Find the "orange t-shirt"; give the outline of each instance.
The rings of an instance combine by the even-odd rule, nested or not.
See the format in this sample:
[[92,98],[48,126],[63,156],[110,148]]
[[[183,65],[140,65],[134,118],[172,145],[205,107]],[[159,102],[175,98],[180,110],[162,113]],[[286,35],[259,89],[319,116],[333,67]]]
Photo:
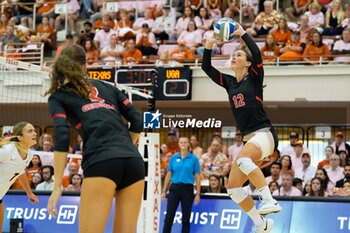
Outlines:
[[273,36],[274,36],[276,42],[281,43],[286,43],[290,41],[291,41],[291,32],[289,29],[287,32],[283,32],[283,34],[281,31],[277,30],[273,32]]
[[[126,23],[126,26],[131,28],[132,24],[133,23],[129,20],[126,20],[125,25]],[[118,26],[119,30],[120,28],[124,28],[123,23],[122,21],[118,21]]]
[[178,49],[176,49],[171,52],[170,57],[182,59],[189,59],[194,58],[192,51],[189,49],[187,49],[183,52],[182,52]]
[[62,180],[62,186],[65,188],[67,188],[70,183],[70,176],[64,176]]
[[[96,22],[94,25],[94,29],[102,29],[103,27],[103,22],[101,19],[97,21]],[[110,20],[109,22],[111,30],[113,27],[114,29],[115,24],[114,22]]]
[[123,60],[129,61],[140,60],[142,59],[142,52],[140,50],[136,49],[135,50],[132,54],[130,51],[130,50],[125,51],[123,56]]
[[[304,54],[290,50],[287,51],[280,55],[280,61],[301,61],[303,60],[302,55]],[[291,46],[294,44],[291,42],[287,43],[286,42],[286,46]],[[294,45],[296,46],[300,46],[301,42],[298,42]],[[295,58],[298,56],[300,56],[300,58]]]
[[323,60],[326,55],[330,55],[330,52],[327,45],[325,44],[319,47],[317,47],[311,44],[309,44],[305,49],[303,56],[314,55],[313,57],[307,57],[309,60],[314,61],[319,61],[320,57],[322,56],[323,58]]
[[263,60],[266,61],[273,61],[275,60],[278,55],[279,57],[279,47],[277,46],[275,46],[274,50],[269,50],[271,49],[267,50],[265,45],[261,49],[261,53],[263,57]]
[[326,160],[322,160],[324,161],[319,162],[317,167],[319,168],[323,168],[325,166],[330,164],[330,161]]
[[161,159],[160,158],[161,163],[161,167],[163,167],[167,170],[169,164],[170,158],[170,156],[167,156],[167,160],[165,161]]
[[179,152],[180,152],[180,148],[177,142],[176,142],[174,146],[172,146],[168,143],[167,142],[168,153],[171,156]]
[[57,58],[60,54],[60,53],[67,45],[64,44],[60,46],[57,48],[56,55]]
[[44,2],[38,9],[38,14],[42,14],[47,12],[51,10],[51,9],[55,7],[55,4],[46,4],[49,2],[58,2],[55,0],[44,0]]
[[37,30],[39,34],[40,32],[40,34],[49,33],[50,35],[54,34],[54,28],[52,26],[48,26],[45,30],[42,25],[40,25]]
[[27,168],[26,171],[27,178],[29,183],[30,183],[34,174],[40,171],[41,167],[30,167],[32,168]]
[[[16,59],[14,60],[20,60],[21,56],[20,54],[10,54],[12,53],[8,54],[7,53],[6,58]],[[2,54],[1,57],[4,57],[4,54]]]

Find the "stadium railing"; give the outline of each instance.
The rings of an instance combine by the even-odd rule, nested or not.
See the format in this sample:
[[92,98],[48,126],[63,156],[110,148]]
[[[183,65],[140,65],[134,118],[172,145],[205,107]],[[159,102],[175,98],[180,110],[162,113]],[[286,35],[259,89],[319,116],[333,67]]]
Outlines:
[[8,57],[13,58],[17,60],[21,60],[21,61],[43,66],[44,62],[44,43],[40,42],[34,42],[30,43],[12,43],[10,44],[16,47],[16,51],[15,52],[11,51],[8,50],[8,44],[5,45],[4,50],[4,58]]

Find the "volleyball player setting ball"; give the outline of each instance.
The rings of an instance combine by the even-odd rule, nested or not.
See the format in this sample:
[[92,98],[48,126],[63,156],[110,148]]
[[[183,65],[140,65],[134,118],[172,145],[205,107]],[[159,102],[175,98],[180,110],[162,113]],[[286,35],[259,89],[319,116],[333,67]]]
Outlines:
[[[47,208],[52,216],[57,217],[57,203],[61,193],[61,187],[64,169],[66,165],[70,139],[70,131],[69,126],[73,126],[82,137],[84,142],[82,166],[84,173],[84,179],[80,198],[79,219],[79,233],[104,233],[114,197],[116,206],[114,215],[113,232],[126,233],[134,233],[141,204],[144,187],[145,166],[142,158],[135,145],[140,135],[142,127],[142,119],[140,114],[123,93],[113,86],[98,80],[90,80],[87,74],[86,65],[86,56],[84,50],[79,46],[71,45],[64,48],[55,62],[51,76],[51,85],[46,94],[50,94],[48,101],[50,111],[53,121],[55,133],[55,149],[54,154],[55,176],[54,188],[50,197]],[[122,116],[131,123],[128,129],[122,120]]]
[[25,169],[26,167],[32,159],[33,155],[30,148],[37,143],[36,138],[37,135],[34,128],[32,124],[25,122],[20,122],[14,126],[12,135],[2,139],[0,139],[0,230],[1,232],[4,218],[4,207],[2,201],[3,197],[15,181],[17,179],[19,180],[25,190],[30,202],[38,204],[39,200],[32,192],[25,173]]
[[[230,172],[227,187],[227,191],[231,199],[237,203],[249,216],[255,224],[255,231],[258,233],[267,233],[271,231],[274,223],[272,219],[267,219],[262,216],[278,212],[282,209],[275,199],[273,199],[270,192],[261,169],[259,168],[264,158],[270,155],[277,149],[278,143],[277,135],[263,108],[263,84],[264,74],[262,57],[259,48],[251,38],[238,23],[230,19],[223,19],[218,21],[213,33],[219,38],[212,38],[208,40],[203,57],[202,68],[209,77],[217,84],[224,88],[228,94],[231,107],[238,128],[241,132],[246,143],[234,163]],[[250,51],[238,50],[232,56],[231,69],[235,72],[235,77],[230,75],[221,73],[211,65],[211,52],[213,44],[220,41],[226,42],[232,40],[235,36],[239,36],[243,39]],[[255,206],[252,197],[245,192],[242,186],[248,179],[258,188],[262,202],[258,211]]]

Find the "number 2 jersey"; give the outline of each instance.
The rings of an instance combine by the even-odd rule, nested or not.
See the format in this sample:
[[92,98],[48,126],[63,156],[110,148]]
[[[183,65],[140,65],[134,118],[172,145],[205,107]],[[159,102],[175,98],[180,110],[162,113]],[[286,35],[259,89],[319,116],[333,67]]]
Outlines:
[[[82,167],[84,170],[93,164],[104,160],[116,158],[128,158],[141,156],[132,142],[129,131],[136,133],[141,132],[142,126],[142,120],[140,114],[125,95],[115,87],[98,80],[91,80],[92,86],[89,87],[91,92],[89,100],[74,93],[58,90],[49,97],[48,101],[50,113],[54,122],[55,138],[55,151],[67,152],[69,147],[70,139],[70,133],[69,124],[76,129],[83,139],[83,154]],[[131,123],[129,130],[122,120],[122,116]],[[70,83],[66,83],[71,88],[76,88]]]
[[263,108],[263,77],[264,79],[263,62],[259,48],[246,32],[242,37],[252,54],[252,62],[251,66],[248,70],[248,75],[239,82],[238,83],[236,78],[230,75],[221,73],[211,65],[211,50],[205,49],[203,57],[202,68],[209,77],[216,83],[226,89],[230,103],[238,128],[244,136],[262,128],[272,127],[272,126]]
[[29,150],[25,159],[21,157],[14,143],[10,143],[0,148],[0,201],[15,181],[21,174],[25,173],[25,168],[33,158],[33,154],[31,150]]

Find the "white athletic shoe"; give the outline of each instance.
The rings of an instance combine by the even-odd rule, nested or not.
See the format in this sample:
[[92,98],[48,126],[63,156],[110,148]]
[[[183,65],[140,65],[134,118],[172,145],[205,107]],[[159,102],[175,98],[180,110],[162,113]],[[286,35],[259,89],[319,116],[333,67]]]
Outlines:
[[282,208],[277,202],[274,198],[272,201],[263,201],[263,199],[260,205],[258,211],[260,215],[264,215],[273,214],[280,212],[282,209]]
[[274,223],[275,222],[271,219],[268,219],[264,218],[264,223],[260,226],[259,227],[257,226],[253,229],[257,232],[255,233],[269,233],[273,227]]

